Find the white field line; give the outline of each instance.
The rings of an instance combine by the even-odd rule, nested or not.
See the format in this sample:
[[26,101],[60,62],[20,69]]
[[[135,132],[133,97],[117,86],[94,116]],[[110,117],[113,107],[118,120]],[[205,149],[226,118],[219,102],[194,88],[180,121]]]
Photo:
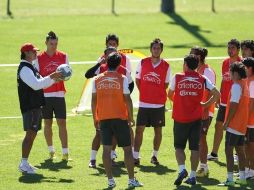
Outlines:
[[[94,61],[79,61],[77,62],[70,62],[71,65],[84,65],[95,64],[98,62]],[[163,58],[167,61],[171,61],[172,62],[177,61],[181,61],[184,59],[182,58]],[[226,58],[227,57],[208,57],[205,59],[210,60],[222,60]],[[0,64],[0,67],[16,67],[20,64]],[[134,62],[138,62],[141,60],[139,59],[132,59],[129,61],[136,63]]]
[[[7,119],[20,119],[23,117],[21,116],[0,116],[0,120]],[[77,114],[70,113],[66,115],[69,117],[73,117],[77,115]]]

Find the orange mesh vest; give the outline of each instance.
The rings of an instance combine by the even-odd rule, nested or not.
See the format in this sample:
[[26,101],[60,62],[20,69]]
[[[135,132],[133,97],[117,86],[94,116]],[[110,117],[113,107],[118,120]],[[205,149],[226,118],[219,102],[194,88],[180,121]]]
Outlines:
[[95,84],[97,99],[96,97],[97,101],[96,115],[98,120],[115,119],[121,119],[125,120],[129,118],[128,117],[127,107],[125,103],[123,92],[123,76],[120,74],[116,72],[109,72],[107,71],[97,76],[95,80]]
[[[249,113],[248,125],[254,125],[254,111],[253,113]],[[253,80],[254,82],[254,76],[253,76],[249,78],[248,81],[248,88],[250,84]]]
[[[239,83],[242,89],[242,94],[239,101],[237,109],[234,116],[230,122],[229,124],[229,128],[233,129],[241,133],[245,134],[247,129],[248,119],[248,110],[247,112],[249,105],[249,92],[247,84],[247,80],[244,79],[240,81],[239,80],[238,85]],[[230,90],[227,104],[225,120],[227,119],[230,107],[231,92]]]
[[[204,102],[208,101],[210,97],[209,96],[209,92],[210,94],[209,90],[205,89],[204,88],[203,99],[202,97],[202,102]],[[201,66],[197,71],[199,74],[204,75],[204,72],[206,68],[210,68],[208,64],[205,64]],[[209,113],[204,112],[204,108],[202,108],[203,113],[202,117],[203,119],[207,119],[209,117]],[[209,108],[209,112],[214,113],[215,107],[215,103],[213,103]],[[215,76],[215,84],[216,82],[216,75],[214,71],[213,72]]]

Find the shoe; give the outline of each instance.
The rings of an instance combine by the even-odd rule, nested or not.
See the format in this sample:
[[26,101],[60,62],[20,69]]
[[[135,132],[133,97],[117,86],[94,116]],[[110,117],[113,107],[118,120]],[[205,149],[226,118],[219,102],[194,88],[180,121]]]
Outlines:
[[143,187],[143,184],[139,182],[139,181],[134,178],[134,179],[129,181],[128,184],[128,188],[139,187]]
[[139,166],[140,164],[140,159],[138,158],[139,159],[134,159],[134,164],[135,166]]
[[108,188],[112,188],[116,187],[116,184],[114,180],[112,179],[113,180],[109,180],[108,183]]
[[220,186],[232,186],[232,188],[235,184],[235,182],[234,181],[230,181],[227,179],[226,181],[219,184],[217,185]]
[[254,179],[254,173],[250,171],[246,174],[246,179],[249,180],[250,179]]
[[155,165],[159,165],[159,162],[156,156],[152,156],[151,159],[151,163]]
[[96,168],[96,160],[90,160],[89,164],[89,168]]
[[177,178],[174,183],[174,185],[178,185],[176,186],[181,185],[182,182],[184,178],[186,178],[188,175],[188,173],[185,168],[183,171],[179,173]]
[[73,159],[69,158],[69,154],[67,153],[65,154],[63,154],[62,157],[62,161],[73,161],[71,160]]
[[187,184],[192,185],[196,185],[196,178],[194,177],[190,178],[189,178],[184,182]]
[[236,154],[234,154],[234,163],[237,164],[238,164],[238,155]]
[[235,184],[243,185],[247,185],[247,180],[245,179],[236,179]]
[[35,167],[34,167],[28,163],[21,163],[19,166],[19,171],[23,173],[30,174],[36,174]]
[[113,167],[117,166],[116,161],[115,163],[115,159],[113,159],[111,160],[112,166]]
[[218,161],[218,156],[213,156],[212,154],[208,154],[207,156],[207,160],[212,161]]
[[49,155],[49,159],[52,160],[56,159],[55,152],[50,152]]
[[197,172],[197,177],[208,177],[209,175],[209,170],[208,169],[200,168]]

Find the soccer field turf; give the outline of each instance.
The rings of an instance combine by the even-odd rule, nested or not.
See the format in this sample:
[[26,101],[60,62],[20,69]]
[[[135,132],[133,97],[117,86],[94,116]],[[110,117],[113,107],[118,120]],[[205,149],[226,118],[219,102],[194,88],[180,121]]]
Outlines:
[[[178,0],[176,6],[179,15],[169,16],[159,13],[159,3],[153,0],[128,1],[116,1],[118,16],[110,15],[110,1],[78,0],[73,3],[57,0],[51,5],[49,0],[41,2],[37,0],[32,1],[13,1],[14,20],[1,15],[0,20],[0,64],[19,63],[19,49],[21,44],[27,41],[32,42],[40,48],[44,50],[44,39],[47,32],[53,29],[59,36],[59,49],[68,53],[70,61],[81,61],[96,60],[104,49],[105,37],[108,33],[117,33],[120,38],[120,48],[133,48],[149,56],[149,43],[154,37],[159,37],[164,41],[165,47],[162,57],[182,57],[188,53],[191,46],[196,45],[208,47],[209,56],[226,56],[226,44],[229,39],[235,37],[241,40],[246,39],[254,39],[253,24],[254,5],[253,0],[244,0],[240,2],[235,0],[216,0],[218,13],[214,14],[210,12],[210,1],[196,0],[185,1]],[[44,160],[49,156],[42,131],[38,134],[31,153],[29,161],[40,169],[35,176],[22,176],[18,171],[18,165],[20,161],[21,143],[24,135],[21,119],[0,119],[0,174],[1,180],[0,189],[99,189],[107,188],[107,182],[101,160],[101,148],[98,154],[98,169],[88,169],[90,155],[91,143],[94,133],[92,117],[86,116],[71,116],[67,118],[68,125],[70,154],[74,161],[66,165],[60,162],[61,154],[61,147],[59,142],[57,125],[53,125],[54,139],[58,159],[52,163]],[[145,185],[143,189],[207,189],[211,190],[218,189],[229,189],[217,187],[218,183],[226,179],[226,173],[224,147],[223,141],[219,153],[220,162],[209,162],[210,174],[208,179],[198,179],[198,183],[194,188],[186,185],[176,188],[173,183],[178,174],[178,169],[174,155],[171,112],[166,112],[166,126],[163,131],[163,139],[159,155],[159,160],[162,165],[155,167],[150,164],[153,133],[152,129],[146,129],[141,150],[141,167],[135,169],[137,178]],[[20,116],[18,103],[15,67],[1,67],[0,96],[0,117],[7,116]],[[90,65],[73,65],[73,76],[70,81],[66,82],[67,90],[66,100],[67,104],[67,112],[71,114],[71,109],[77,105],[85,79],[83,74]],[[117,189],[125,189],[127,185],[127,173],[123,163],[123,151],[117,148],[119,166],[114,168],[114,176],[116,177]],[[221,60],[210,60],[211,65],[217,73],[217,87],[220,83],[220,76]],[[209,151],[212,145],[214,129],[214,120],[208,133]],[[174,73],[181,70],[182,62],[170,62]],[[186,164],[188,169],[190,169],[188,150]],[[254,184],[252,180],[247,188],[254,189]],[[230,189],[244,189],[237,186]],[[100,3],[106,7],[99,6]]]

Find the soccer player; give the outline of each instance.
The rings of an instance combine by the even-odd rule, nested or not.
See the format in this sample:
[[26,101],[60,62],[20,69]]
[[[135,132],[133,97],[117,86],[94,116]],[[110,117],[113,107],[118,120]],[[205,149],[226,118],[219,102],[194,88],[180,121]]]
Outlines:
[[254,41],[252,40],[243,40],[241,43],[241,49],[242,57],[245,58],[250,57],[254,57]]
[[[212,105],[220,97],[220,93],[212,83],[206,77],[201,75],[195,71],[198,66],[198,60],[196,56],[191,54],[184,58],[183,73],[178,73],[173,77],[168,94],[169,98],[174,101],[173,105],[173,109],[172,116],[174,120],[174,143],[176,159],[179,167],[179,174],[177,178],[174,183],[177,186],[181,184],[184,178],[188,177],[188,173],[185,167],[185,162],[186,158],[184,150],[188,141],[191,154],[190,158],[191,164],[191,170],[189,178],[184,182],[188,184],[195,185],[196,183],[196,170],[198,166],[199,158],[199,151],[200,133],[202,114],[202,107],[206,108]],[[206,102],[202,102],[204,93],[204,89],[210,90],[210,98]]]
[[[53,134],[52,129],[53,117],[53,113],[54,113],[59,129],[59,137],[61,141],[62,149],[62,160],[66,161],[70,160],[69,158],[68,141],[68,137],[66,125],[66,110],[65,95],[66,91],[63,81],[53,85],[48,88],[44,89],[44,94],[46,102],[45,106],[43,107],[42,112],[45,127],[44,128],[44,133],[49,152],[50,159],[55,159],[55,149],[53,145],[53,140],[52,138]],[[58,38],[54,32],[51,31],[47,34],[45,43],[47,47],[46,51],[44,51],[38,55],[38,61],[35,62],[35,65],[39,72],[42,76],[46,76],[50,74],[55,71],[58,66],[62,64],[69,64],[68,57],[66,53],[57,50],[58,42]]]
[[43,106],[45,102],[43,93],[42,89],[52,85],[57,80],[59,80],[62,75],[54,72],[44,78],[41,77],[38,72],[33,66],[32,63],[36,58],[38,49],[30,43],[27,43],[21,46],[21,60],[20,64],[18,68],[17,75],[18,91],[20,107],[22,115],[23,121],[23,127],[26,134],[22,143],[22,157],[21,162],[19,166],[19,171],[29,174],[34,174],[37,168],[33,167],[32,165],[28,163],[28,158],[33,145],[33,143],[38,131],[41,129],[41,106]]
[[219,106],[219,107],[216,120],[214,138],[213,143],[213,147],[211,152],[212,153],[208,154],[207,160],[218,160],[218,152],[223,136],[223,123],[224,121],[228,95],[230,90],[233,83],[231,79],[230,78],[230,74],[229,69],[231,64],[237,61],[240,61],[241,59],[239,56],[240,47],[240,43],[239,41],[235,39],[231,39],[228,43],[228,48],[227,46],[228,52],[229,58],[228,58],[223,61],[222,68],[222,78],[220,90],[221,94],[221,97],[220,102],[217,102],[217,106]]
[[112,143],[113,136],[115,136],[119,147],[123,147],[124,153],[125,167],[126,165],[129,177],[128,184],[129,188],[144,186],[134,178],[134,165],[131,144],[130,130],[130,126],[134,126],[132,101],[130,95],[128,87],[128,81],[125,76],[120,74],[116,71],[120,64],[121,60],[121,54],[114,52],[109,55],[107,60],[108,66],[108,71],[101,74],[96,77],[93,82],[92,106],[92,110],[95,128],[100,128],[101,137],[101,141],[103,145],[103,162],[107,177],[108,177],[108,187],[112,188],[116,186],[112,173],[111,157]]
[[[200,141],[199,151],[200,157],[200,167],[198,171],[197,172],[197,176],[199,177],[203,177],[208,176],[209,173],[207,161],[208,147],[206,139],[207,133],[213,117],[214,112],[215,104],[213,104],[209,107],[203,108],[203,113],[202,115]],[[216,75],[212,68],[207,64],[205,63],[205,59],[208,53],[207,49],[205,48],[197,47],[197,46],[192,48],[190,54],[193,54],[197,56],[199,63],[198,61],[198,65],[197,72],[202,75],[203,75],[209,79],[215,87],[216,78]],[[209,91],[205,88],[202,101],[205,102],[210,98],[209,95]]]
[[249,94],[249,116],[247,128],[246,137],[245,152],[246,158],[246,162],[245,171],[246,179],[254,179],[254,58],[249,58],[251,57],[243,59],[243,63],[246,67],[248,80]]
[[[233,63],[230,67],[230,76],[233,82],[228,99],[227,104],[225,119],[224,125],[223,126],[226,131],[225,151],[226,155],[227,167],[227,180],[218,186],[234,186],[235,183],[243,185],[247,184],[245,177],[245,163],[244,144],[244,140],[247,128],[248,120],[248,115],[249,93],[247,84],[245,66],[241,63]],[[234,148],[236,151],[238,156],[239,170],[239,179],[234,182],[233,179],[233,175],[234,161],[233,152]]]
[[152,126],[154,129],[153,152],[152,151],[151,163],[157,165],[159,164],[158,157],[158,153],[159,149],[162,139],[162,129],[165,125],[165,104],[167,99],[166,90],[168,86],[170,79],[170,67],[168,63],[160,57],[163,50],[163,42],[159,39],[155,39],[151,42],[150,47],[151,57],[143,58],[137,67],[136,74],[136,84],[139,91],[139,107],[137,117],[137,125],[135,134],[134,147],[134,157],[135,165],[140,165],[140,159],[139,155],[140,149],[143,139],[143,133],[146,127]]

